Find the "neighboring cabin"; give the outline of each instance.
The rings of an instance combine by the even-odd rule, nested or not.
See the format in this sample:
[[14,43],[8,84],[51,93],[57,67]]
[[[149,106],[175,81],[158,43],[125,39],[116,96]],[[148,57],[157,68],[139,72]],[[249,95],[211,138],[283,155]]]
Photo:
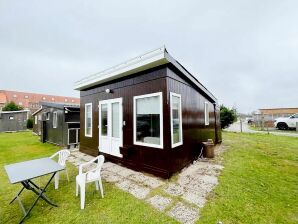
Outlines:
[[29,115],[29,111],[27,110],[22,110],[18,111],[0,111],[0,132],[12,132],[26,130],[27,128],[27,120]]
[[121,163],[126,166],[138,170],[142,170],[166,178],[177,172],[197,158],[202,147],[202,142],[212,139],[216,143],[221,142],[221,134],[219,112],[219,106],[215,97],[192,75],[178,62],[170,56],[166,49],[163,47],[135,58],[124,63],[78,81],[75,85],[75,89],[80,91],[81,113],[81,136],[80,151],[93,155],[103,154],[109,160]]
[[18,105],[24,107],[22,108],[30,110],[30,114],[34,113],[36,111],[40,108],[40,102],[64,103],[80,104],[79,103],[79,98],[62,96],[51,95],[34,93],[23,92],[6,90],[0,90],[0,111],[7,103],[11,102],[15,102]]
[[40,135],[41,141],[69,147],[72,145],[76,146],[79,145],[80,138],[79,134],[80,130],[80,108],[78,104],[71,104],[55,103],[41,102],[42,107],[33,114],[33,132],[38,135]]

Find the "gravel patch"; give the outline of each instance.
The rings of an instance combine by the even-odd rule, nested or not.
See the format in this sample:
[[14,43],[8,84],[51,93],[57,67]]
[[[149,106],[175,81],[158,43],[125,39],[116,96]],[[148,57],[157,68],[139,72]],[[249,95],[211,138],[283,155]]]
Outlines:
[[164,184],[165,183],[161,180],[157,178],[153,177],[149,177],[145,180],[144,180],[143,184],[149,187],[154,189]]
[[178,184],[175,184],[171,183],[169,184],[168,184],[167,188],[164,189],[164,191],[170,195],[174,196],[178,196],[183,194],[184,192],[184,188]]
[[139,172],[133,170],[123,167],[122,166],[122,170],[118,172],[118,176],[119,175],[125,178],[131,175],[137,175]]
[[102,171],[101,175],[104,180],[108,182],[113,183],[118,182],[122,180],[122,177],[118,175],[111,172],[106,171]]
[[116,164],[115,164],[112,166],[106,167],[105,169],[109,171],[114,173],[118,173],[123,170],[123,167],[120,166]]
[[140,199],[145,199],[148,194],[149,194],[150,190],[149,188],[143,187],[136,184],[129,180],[125,180],[118,183],[116,183],[116,187],[117,186],[121,189],[131,194],[137,198]]
[[199,214],[198,209],[191,207],[187,206],[180,202],[178,202],[167,214],[172,217],[184,224],[192,224],[199,218]]
[[199,207],[201,208],[205,205],[206,201],[206,194],[203,194],[202,196],[202,192],[195,191],[189,190],[183,194],[182,197],[185,200],[190,203],[194,204]]
[[172,199],[164,197],[157,195],[156,195],[152,197],[147,200],[147,202],[153,206],[155,208],[161,211],[162,211],[171,204],[172,200]]

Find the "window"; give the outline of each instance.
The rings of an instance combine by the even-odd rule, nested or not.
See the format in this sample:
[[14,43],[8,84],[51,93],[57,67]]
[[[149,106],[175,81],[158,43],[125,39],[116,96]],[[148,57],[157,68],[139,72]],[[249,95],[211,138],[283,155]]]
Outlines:
[[90,137],[92,137],[92,103],[87,103],[89,104],[85,104],[85,136]]
[[67,99],[63,100],[66,102],[69,100]]
[[21,106],[24,104],[21,102],[17,103]]
[[24,98],[27,99],[29,98],[28,95],[25,95]]
[[58,117],[57,116],[57,112],[54,112],[53,115],[53,128],[57,128],[57,124],[58,122],[57,121]]
[[14,120],[14,116],[9,116],[9,120]]
[[209,125],[209,106],[208,102],[205,102],[205,125]]
[[47,112],[46,115],[46,120],[50,120],[50,112]]
[[176,94],[171,92],[170,95],[170,99],[171,107],[170,105],[171,126],[171,130],[172,148],[173,148],[183,144],[182,133],[182,120],[181,101],[181,96],[180,94]]
[[163,124],[162,101],[162,93],[161,92],[157,93],[139,96],[135,96],[134,99],[134,144],[146,146],[159,148],[163,148]]
[[41,98],[44,100],[47,98],[45,97]]
[[35,116],[35,124],[37,124],[37,118],[38,118],[36,114]]

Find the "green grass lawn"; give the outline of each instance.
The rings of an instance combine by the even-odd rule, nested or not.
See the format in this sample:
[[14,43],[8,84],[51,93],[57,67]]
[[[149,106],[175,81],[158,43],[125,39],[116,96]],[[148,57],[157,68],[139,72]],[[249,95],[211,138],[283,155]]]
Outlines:
[[[75,197],[75,177],[78,171],[75,166],[68,164],[69,172],[71,181],[68,184],[65,174],[61,173],[59,189],[55,190],[52,182],[47,190],[46,195],[60,206],[57,208],[51,206],[40,200],[30,214],[30,217],[26,219],[26,223],[178,223],[164,214],[159,212],[144,202],[136,199],[133,196],[118,189],[111,184],[103,182],[105,195],[105,199],[101,199],[93,184],[89,184],[86,190],[86,205],[84,210],[80,210],[80,201],[79,197]],[[37,137],[32,135],[30,131],[21,133],[0,133],[0,223],[17,223],[23,215],[16,201],[12,205],[8,205],[9,202],[21,188],[21,185],[11,185],[5,172],[4,165],[16,162],[50,156],[60,148],[49,144],[43,144],[39,142]],[[30,191],[22,195],[22,200],[26,208],[29,208],[35,197]],[[36,183],[41,182],[41,186],[45,184],[49,177],[37,179]]]
[[[199,223],[216,223],[221,220],[224,224],[231,223],[298,223],[298,138],[257,134],[223,133],[224,145],[225,150],[221,155],[225,167],[219,179],[219,183],[206,205],[201,211]],[[58,190],[54,190],[53,182],[48,189],[47,196],[60,206],[58,208],[52,207],[40,200],[28,219],[26,223],[176,223],[176,221],[157,211],[147,204],[118,189],[111,184],[104,182],[105,198],[101,200],[93,184],[89,185],[86,192],[86,210],[80,210],[80,199],[75,196],[75,178],[78,169],[68,163],[71,182],[67,183],[66,176],[62,173]],[[59,149],[51,144],[41,144],[37,137],[28,132],[24,133],[0,134],[0,223],[17,223],[22,215],[21,211],[17,203],[7,205],[10,200],[20,188],[20,185],[10,185],[4,169],[5,164],[48,156]],[[34,197],[29,191],[21,197],[27,209]],[[46,183],[48,177],[40,179],[42,184]]]
[[225,167],[219,179],[219,184],[215,189],[214,193],[210,196],[207,205],[201,210],[201,217],[198,223],[215,223],[221,220],[224,224],[231,223],[298,223],[298,138],[258,134],[250,134],[230,133],[224,132],[223,135],[225,150],[222,155],[223,161]]

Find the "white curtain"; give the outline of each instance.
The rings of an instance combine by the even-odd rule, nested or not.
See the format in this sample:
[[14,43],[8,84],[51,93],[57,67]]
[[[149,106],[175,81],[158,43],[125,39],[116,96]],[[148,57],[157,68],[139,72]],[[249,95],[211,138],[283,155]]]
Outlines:
[[160,114],[160,96],[152,96],[154,97],[149,97],[137,99],[136,102],[136,109],[137,114]]

